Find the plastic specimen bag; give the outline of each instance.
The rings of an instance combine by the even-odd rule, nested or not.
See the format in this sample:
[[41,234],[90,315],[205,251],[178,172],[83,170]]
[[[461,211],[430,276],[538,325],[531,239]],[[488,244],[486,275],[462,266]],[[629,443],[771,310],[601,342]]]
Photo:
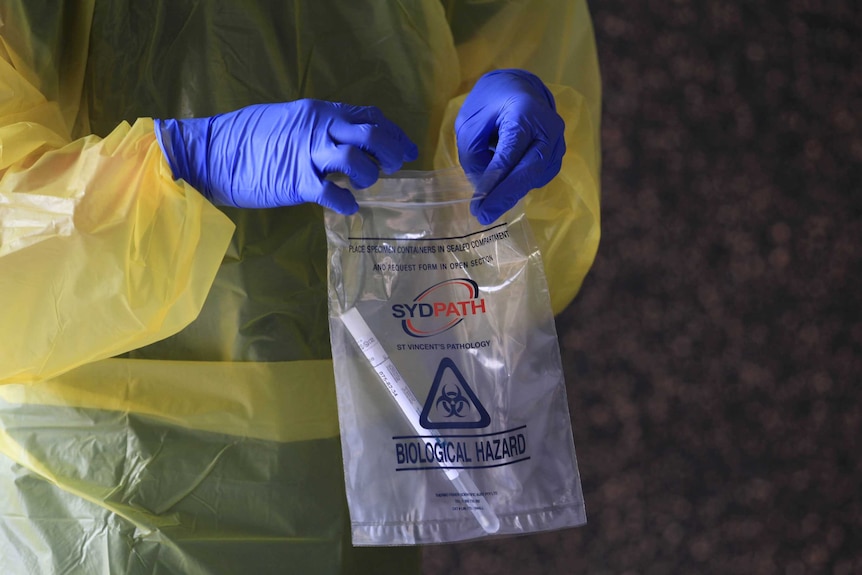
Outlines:
[[468,211],[472,189],[460,169],[437,172],[403,172],[356,193],[361,210],[348,218],[327,210],[330,328],[348,503],[354,545],[393,545],[435,543],[561,528],[583,524],[585,517],[557,339],[542,262],[523,212],[518,206],[489,226],[482,226]]

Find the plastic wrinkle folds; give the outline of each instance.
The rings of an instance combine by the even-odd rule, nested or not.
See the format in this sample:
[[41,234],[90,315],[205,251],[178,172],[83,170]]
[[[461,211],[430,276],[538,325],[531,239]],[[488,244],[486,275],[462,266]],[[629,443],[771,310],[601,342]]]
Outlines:
[[76,203],[75,199],[20,193],[0,194],[0,220],[3,224],[0,228],[0,257],[54,237],[66,237],[71,235],[74,229],[74,211]]

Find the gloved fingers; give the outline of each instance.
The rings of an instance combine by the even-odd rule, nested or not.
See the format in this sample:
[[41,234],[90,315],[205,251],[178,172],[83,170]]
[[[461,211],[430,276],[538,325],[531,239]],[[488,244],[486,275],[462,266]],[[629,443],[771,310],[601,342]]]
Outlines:
[[347,190],[328,180],[324,180],[322,184],[322,189],[320,194],[315,201],[322,206],[333,210],[342,215],[351,215],[357,212],[359,207],[353,195]]
[[483,174],[487,172],[487,169],[494,155],[494,149],[488,146],[488,149],[476,152],[461,152],[459,149],[459,162],[468,178],[476,185]]
[[515,111],[500,121],[499,134],[492,157],[476,185],[476,196],[486,195],[518,166],[526,161],[528,150],[533,150],[535,157],[529,160],[535,179],[529,189],[545,186],[559,172],[561,160],[565,152],[564,123],[556,113],[552,115],[525,121],[523,114]]
[[369,124],[352,124],[344,122],[335,122],[329,129],[330,136],[337,145],[348,145],[364,152],[377,161],[381,169],[386,173],[392,173],[399,170],[405,160],[406,150],[396,137],[377,126]]
[[[565,138],[561,136],[554,141],[554,145],[550,149],[549,157],[545,158],[546,166],[544,171],[538,176],[534,188],[542,187],[548,184],[560,172],[562,165],[562,158],[564,157],[566,150]],[[538,152],[543,152],[544,148],[540,148]]]
[[494,155],[494,143],[491,139],[496,137],[496,114],[491,115],[483,108],[476,112],[468,114],[464,105],[455,122],[455,130],[459,161],[467,176],[472,179],[485,172]]
[[386,117],[379,108],[372,106],[368,106],[360,109],[357,113],[359,120],[355,123],[364,123],[374,126],[380,130],[374,134],[386,134],[390,140],[395,150],[400,151],[400,155],[396,154],[398,166],[393,172],[400,168],[400,164],[406,162],[412,162],[418,158],[418,148],[416,145],[398,125]]
[[[489,167],[489,172],[495,168],[500,174],[509,167],[514,166],[507,174],[496,181],[502,183],[503,177],[508,177],[518,171],[524,179],[524,183],[528,186],[527,191],[547,185],[560,171],[564,154],[566,149],[565,140],[562,134],[551,143],[546,139],[545,133],[531,142],[529,146],[516,161],[513,154],[501,158],[501,164],[497,166],[494,160]],[[501,155],[505,156],[507,150],[503,149]]]
[[496,182],[483,197],[477,195],[471,203],[471,213],[484,225],[490,224],[511,208],[532,189],[544,186],[552,180],[561,169],[562,154],[557,151],[558,146],[551,146],[545,141],[535,140],[524,153],[517,164],[505,175],[498,173],[495,178]]
[[330,137],[338,144],[347,144],[357,147],[375,158],[383,171],[389,174],[399,170],[403,163],[415,160],[418,156],[418,149],[402,129],[388,119],[376,107],[350,107],[346,114],[346,119],[334,121],[329,129]]
[[377,124],[387,119],[382,111],[376,106],[359,106],[347,104],[338,104],[343,111],[345,117],[352,123],[360,124],[364,123],[371,124]]
[[498,140],[491,159],[475,184],[475,197],[480,198],[487,195],[521,162],[524,155],[535,139],[532,134],[527,128],[516,121],[508,121],[504,120],[501,125]]
[[367,154],[357,147],[347,144],[338,144],[327,149],[322,157],[315,158],[315,163],[322,175],[337,173],[346,175],[350,180],[352,186],[358,189],[366,188],[374,184],[379,176],[379,169],[377,165]]

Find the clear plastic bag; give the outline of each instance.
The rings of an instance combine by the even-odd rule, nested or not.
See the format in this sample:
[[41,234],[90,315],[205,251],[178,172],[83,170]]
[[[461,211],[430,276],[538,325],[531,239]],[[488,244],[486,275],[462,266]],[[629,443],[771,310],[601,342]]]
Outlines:
[[516,207],[490,226],[481,226],[468,210],[473,191],[460,169],[435,172],[402,172],[355,193],[361,210],[347,218],[327,210],[330,327],[347,493],[354,545],[394,545],[436,543],[563,528],[586,522],[556,332],[542,262],[521,207]]

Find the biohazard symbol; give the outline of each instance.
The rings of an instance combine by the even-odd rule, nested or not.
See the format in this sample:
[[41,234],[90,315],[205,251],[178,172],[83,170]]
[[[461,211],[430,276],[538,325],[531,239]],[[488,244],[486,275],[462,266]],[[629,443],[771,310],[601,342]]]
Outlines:
[[444,386],[440,396],[436,403],[438,410],[442,408],[445,412],[447,417],[457,416],[458,417],[465,417],[462,412],[465,408],[469,411],[469,402],[457,385],[454,391],[448,390],[447,386]]
[[420,416],[420,424],[427,429],[468,429],[483,428],[490,425],[490,416],[477,397],[452,359],[443,357],[439,365],[433,382]]

